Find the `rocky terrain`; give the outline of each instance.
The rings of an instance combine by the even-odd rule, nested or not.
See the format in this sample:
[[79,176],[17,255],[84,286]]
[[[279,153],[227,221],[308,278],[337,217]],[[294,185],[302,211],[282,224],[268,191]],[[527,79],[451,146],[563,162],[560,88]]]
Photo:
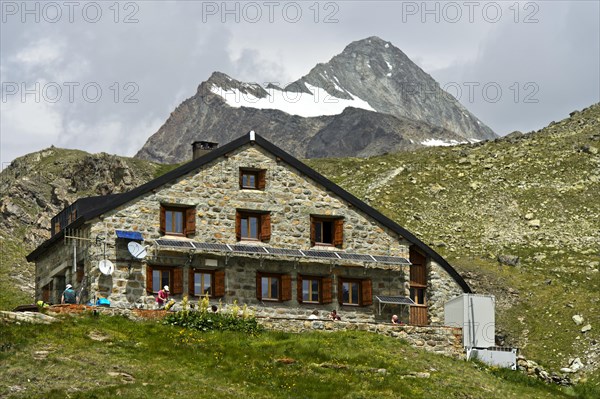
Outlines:
[[[523,367],[535,373],[557,373],[574,381],[591,377],[600,384],[600,253],[600,153],[600,104],[595,104],[541,130],[524,134],[516,132],[504,138],[486,142],[448,147],[427,148],[370,158],[345,158],[307,161],[311,166],[383,212],[420,237],[447,258],[477,292],[495,294],[497,299],[497,340],[500,344],[518,346],[529,361]],[[167,171],[169,167],[134,159],[52,148],[17,159],[1,173],[0,222],[1,263],[0,268],[0,292],[8,293],[2,307],[30,301],[33,282],[33,266],[25,261],[24,255],[47,237],[50,218],[65,205],[82,196],[104,194],[127,190]],[[537,372],[534,361],[545,367]]]
[[370,156],[418,148],[428,143],[473,142],[497,137],[494,133],[450,95],[442,90],[437,82],[409,59],[402,51],[380,38],[371,37],[350,44],[339,54],[326,63],[317,65],[305,76],[282,89],[273,83],[264,87],[258,84],[241,82],[217,71],[198,87],[197,93],[178,106],[159,130],[149,139],[135,157],[165,163],[183,162],[191,158],[191,142],[201,140],[226,143],[252,129],[297,157]]
[[497,302],[498,342],[519,347],[528,358],[540,361],[551,369],[569,374],[575,359],[580,358],[584,371],[600,370],[600,215],[600,104],[595,104],[539,131],[526,134],[515,132],[506,137],[489,142],[449,147],[439,147],[365,159],[309,160],[310,165],[407,228],[444,255],[464,276],[477,293],[496,294]]
[[23,256],[50,236],[50,221],[53,216],[80,197],[111,194],[129,190],[151,179],[166,167],[144,161],[105,154],[89,154],[82,151],[61,149],[53,147],[15,159],[0,175],[0,292],[9,293],[3,300],[7,309],[19,303],[31,303],[34,287],[34,275],[33,264],[29,264]]

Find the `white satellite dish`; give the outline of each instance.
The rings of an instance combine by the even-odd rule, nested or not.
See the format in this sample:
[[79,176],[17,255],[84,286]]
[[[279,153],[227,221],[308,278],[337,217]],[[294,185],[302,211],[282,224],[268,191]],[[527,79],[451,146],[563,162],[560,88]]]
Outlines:
[[110,275],[114,272],[114,267],[113,263],[109,260],[104,259],[106,260],[101,260],[99,263],[99,269],[103,275]]
[[138,243],[134,241],[132,241],[128,243],[128,250],[132,256],[136,258],[137,259],[141,259],[145,258],[147,254],[146,247],[145,247]]

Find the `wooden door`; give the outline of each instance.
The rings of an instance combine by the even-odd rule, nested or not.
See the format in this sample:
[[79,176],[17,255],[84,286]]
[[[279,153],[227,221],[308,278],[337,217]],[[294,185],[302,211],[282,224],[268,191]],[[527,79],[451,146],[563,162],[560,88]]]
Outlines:
[[410,260],[411,264],[410,269],[410,291],[411,299],[417,304],[410,307],[409,323],[412,325],[428,325],[427,300],[427,280],[426,257],[421,252],[417,250],[415,246],[411,246],[409,252]]
[[428,325],[427,306],[410,306],[409,325],[416,325],[421,326]]

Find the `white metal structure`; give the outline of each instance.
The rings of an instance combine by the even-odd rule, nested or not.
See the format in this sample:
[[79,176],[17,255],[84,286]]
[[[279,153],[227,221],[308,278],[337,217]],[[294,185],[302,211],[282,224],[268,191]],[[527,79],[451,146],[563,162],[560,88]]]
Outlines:
[[455,327],[459,327],[463,329],[463,345],[467,348],[487,348],[495,346],[495,297],[490,295],[463,294],[448,301],[445,305],[445,325]]

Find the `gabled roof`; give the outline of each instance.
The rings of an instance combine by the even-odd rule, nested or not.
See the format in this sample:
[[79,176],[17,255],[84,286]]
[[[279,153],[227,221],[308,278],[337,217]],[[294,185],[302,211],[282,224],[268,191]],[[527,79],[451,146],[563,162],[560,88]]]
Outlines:
[[[89,221],[136,198],[175,180],[247,144],[257,145],[277,157],[358,209],[415,245],[448,272],[466,293],[472,292],[469,286],[453,267],[441,256],[411,233],[381,213],[340,187],[294,157],[252,131],[235,140],[179,167],[159,177],[128,192],[107,199],[104,203],[93,208],[79,216],[68,228],[76,228]],[[29,262],[34,261],[58,240],[64,236],[64,230],[43,243],[26,257]]]

